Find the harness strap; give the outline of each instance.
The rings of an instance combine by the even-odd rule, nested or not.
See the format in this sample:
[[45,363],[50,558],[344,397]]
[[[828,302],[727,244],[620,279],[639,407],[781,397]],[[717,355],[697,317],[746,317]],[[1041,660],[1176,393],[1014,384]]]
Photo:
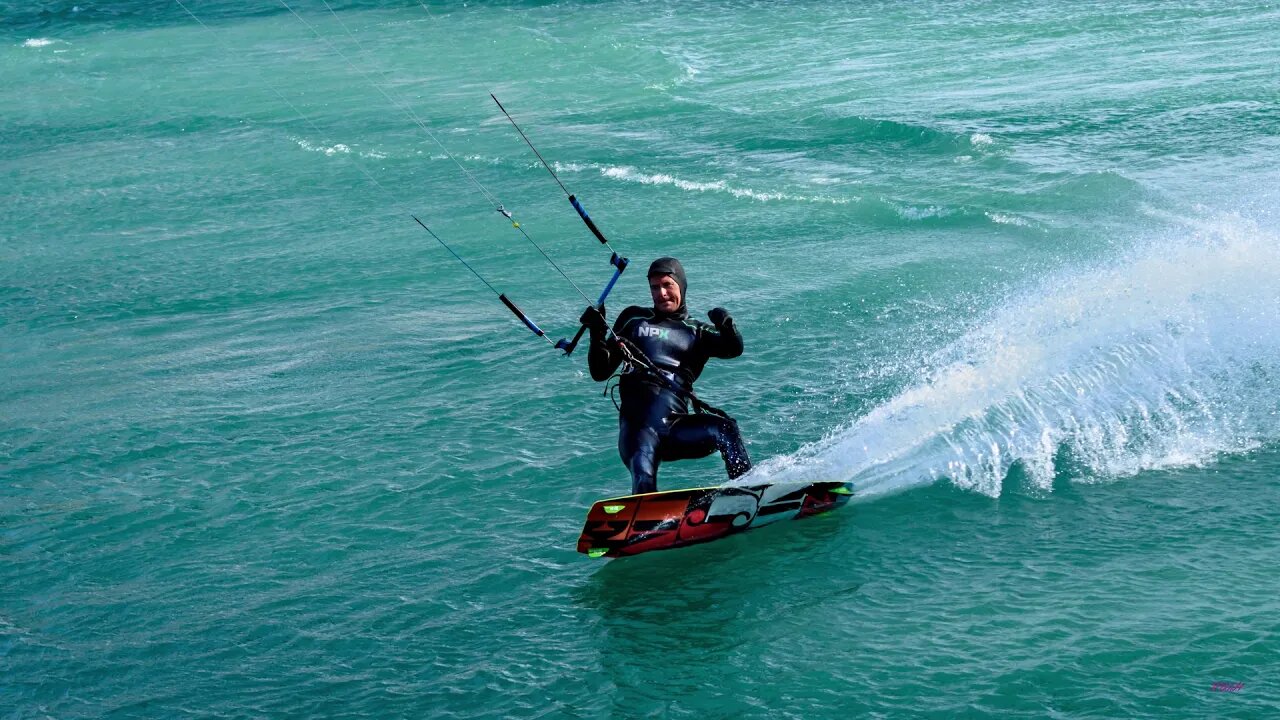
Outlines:
[[[623,337],[615,335],[616,341],[627,363],[633,367],[644,371],[647,376],[658,381],[662,385],[673,392],[689,401],[696,413],[713,415],[727,420],[734,421],[732,417],[722,410],[703,401],[695,395],[691,389],[684,388],[676,383],[650,360],[643,352],[630,341]],[[617,386],[616,381],[612,387],[606,387],[605,394],[609,394],[611,389]],[[620,378],[621,372],[613,377]]]

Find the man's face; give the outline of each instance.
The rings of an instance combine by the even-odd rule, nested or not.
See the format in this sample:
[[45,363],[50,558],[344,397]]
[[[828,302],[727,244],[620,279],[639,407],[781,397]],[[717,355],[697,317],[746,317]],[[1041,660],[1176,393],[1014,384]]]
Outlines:
[[651,275],[648,279],[655,310],[662,312],[673,312],[681,306],[682,298],[679,285],[671,275]]

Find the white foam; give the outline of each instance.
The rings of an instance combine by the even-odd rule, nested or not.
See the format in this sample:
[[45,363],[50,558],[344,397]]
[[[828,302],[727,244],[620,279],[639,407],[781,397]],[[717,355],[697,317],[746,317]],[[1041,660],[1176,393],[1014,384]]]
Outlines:
[[599,166],[599,170],[602,175],[612,179],[650,185],[669,185],[683,190],[695,192],[722,192],[735,197],[763,202],[778,201],[825,203],[841,205],[849,203],[851,199],[825,196],[807,196],[778,192],[763,192],[752,189],[731,186],[724,180],[706,182],[690,181],[665,173],[645,174],[630,166]]
[[682,64],[683,74],[667,82],[659,82],[646,85],[644,89],[663,91],[682,86],[696,77],[700,72],[697,68],[688,64]]
[[1280,438],[1280,404],[1273,383],[1280,374],[1280,237],[1237,219],[1228,219],[1175,239],[1153,243],[1109,266],[1063,274],[999,305],[960,340],[934,357],[928,376],[825,439],[792,456],[769,461],[742,480],[851,479],[865,495],[888,492],[945,478],[961,487],[996,497],[1012,465],[1020,464],[1032,485],[1050,491],[1063,451],[1084,475],[1107,480],[1147,470],[1206,463],[1221,453],[1241,452]]
[[[304,138],[294,137],[291,139],[304,151],[321,153],[330,156],[350,154],[354,151],[350,146],[340,143],[328,146],[314,144]],[[375,150],[361,151],[357,153],[360,157],[367,159],[386,159],[388,154]]]
[[710,190],[723,190],[726,186],[725,181],[703,182],[686,181],[665,173],[653,174],[642,174],[629,167],[606,167],[601,170],[601,174],[606,177],[652,185],[672,185],[684,190],[703,192]]
[[26,40],[22,43],[22,47],[35,48],[45,47],[54,44],[56,41],[52,39],[44,38],[32,38]]
[[937,206],[918,207],[912,206],[902,206],[892,205],[896,213],[902,218],[916,221],[925,219],[946,217],[952,214],[950,210]]
[[326,146],[313,144],[303,138],[294,137],[293,140],[300,148],[310,152],[318,152],[330,156],[341,154],[348,154],[352,151],[350,147],[341,143],[330,146]]
[[983,148],[992,145],[994,141],[991,136],[983,133],[973,133],[969,139],[971,145],[977,148]]
[[1032,223],[1025,219],[1014,215],[996,212],[993,213],[989,212],[985,214],[989,219],[998,224],[1012,225],[1022,227],[1031,227]]

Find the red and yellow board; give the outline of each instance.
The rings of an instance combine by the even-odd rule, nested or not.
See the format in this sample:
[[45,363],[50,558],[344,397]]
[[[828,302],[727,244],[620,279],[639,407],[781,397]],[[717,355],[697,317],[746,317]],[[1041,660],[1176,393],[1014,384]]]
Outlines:
[[676,548],[717,539],[779,520],[806,517],[827,512],[845,504],[852,495],[852,484],[845,482],[818,482],[812,483],[694,488],[627,496],[599,501],[591,507],[576,550],[592,557],[621,557],[657,550]]

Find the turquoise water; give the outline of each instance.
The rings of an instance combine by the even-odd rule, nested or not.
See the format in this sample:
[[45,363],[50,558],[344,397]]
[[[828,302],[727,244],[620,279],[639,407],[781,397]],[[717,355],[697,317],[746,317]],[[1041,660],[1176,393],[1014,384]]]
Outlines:
[[[1280,705],[1280,582],[1276,578],[1280,453],[1280,100],[1275,49],[1280,9],[1269,3],[571,3],[309,3],[186,3],[92,3],[0,4],[0,637],[0,714],[7,718],[152,717],[1270,717]],[[586,374],[582,352],[566,360],[521,327],[488,289],[409,218],[414,213],[556,338],[571,332],[585,301],[495,210],[449,152],[589,296],[608,279],[608,258],[487,95],[496,92],[618,248],[640,266],[665,253],[685,261],[692,312],[729,307],[747,339],[743,358],[709,364],[700,393],[738,416],[763,479],[852,479],[860,493],[848,510],[699,547],[604,563],[573,552],[587,506],[630,487],[615,450],[615,409]],[[662,488],[722,483],[724,469],[714,458],[663,466]],[[624,274],[609,308],[647,301],[641,273]]]

